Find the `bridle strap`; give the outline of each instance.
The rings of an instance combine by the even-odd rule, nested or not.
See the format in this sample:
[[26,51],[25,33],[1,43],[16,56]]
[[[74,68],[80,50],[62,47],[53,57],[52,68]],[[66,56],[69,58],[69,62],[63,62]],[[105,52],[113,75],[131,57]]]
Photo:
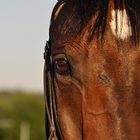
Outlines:
[[60,128],[58,122],[56,106],[56,102],[54,90],[54,78],[53,65],[51,51],[50,42],[47,42],[46,45],[44,55],[45,62],[44,71],[44,94],[45,102],[46,118],[46,134],[47,140],[63,140],[63,139]]

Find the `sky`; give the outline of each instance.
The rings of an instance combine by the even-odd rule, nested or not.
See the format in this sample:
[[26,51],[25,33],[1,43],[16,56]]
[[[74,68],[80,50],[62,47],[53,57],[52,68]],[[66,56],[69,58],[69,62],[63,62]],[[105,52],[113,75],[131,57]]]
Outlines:
[[7,89],[13,89],[43,91],[43,65],[44,61],[43,58],[43,54],[45,43],[48,38],[48,34],[49,24],[50,19],[52,10],[57,0],[0,0],[0,90]]

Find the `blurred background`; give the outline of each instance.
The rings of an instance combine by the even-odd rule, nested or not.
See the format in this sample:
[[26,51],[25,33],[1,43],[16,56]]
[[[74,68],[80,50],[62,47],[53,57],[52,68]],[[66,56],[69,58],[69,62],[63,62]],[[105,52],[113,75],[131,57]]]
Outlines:
[[45,140],[44,111],[43,84],[43,53],[45,44],[48,37],[48,32],[50,19],[52,10],[57,0],[0,0],[0,140]]

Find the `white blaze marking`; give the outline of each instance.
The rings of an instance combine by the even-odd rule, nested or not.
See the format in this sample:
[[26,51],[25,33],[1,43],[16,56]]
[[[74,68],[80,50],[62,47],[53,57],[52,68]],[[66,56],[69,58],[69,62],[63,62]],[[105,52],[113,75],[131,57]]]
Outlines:
[[61,10],[65,4],[65,2],[61,4],[58,8],[55,13],[54,19],[56,19]]
[[[113,33],[118,39],[122,39],[122,40],[126,39],[132,35],[130,23],[129,18],[127,15],[126,10],[113,10],[112,13],[112,17],[110,25]],[[117,19],[116,17],[117,15]]]

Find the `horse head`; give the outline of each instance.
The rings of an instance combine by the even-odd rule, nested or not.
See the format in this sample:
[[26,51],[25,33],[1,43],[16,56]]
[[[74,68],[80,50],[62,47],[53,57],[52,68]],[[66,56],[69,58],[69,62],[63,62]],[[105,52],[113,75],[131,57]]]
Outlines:
[[120,0],[59,0],[55,7],[52,14],[50,29],[50,40],[52,64],[52,69],[53,89],[55,98],[56,112],[58,124],[64,140],[136,140],[140,140],[140,75],[139,71],[140,67],[140,46],[139,42],[140,24],[140,2],[137,0],[133,1],[129,0],[124,1]]

